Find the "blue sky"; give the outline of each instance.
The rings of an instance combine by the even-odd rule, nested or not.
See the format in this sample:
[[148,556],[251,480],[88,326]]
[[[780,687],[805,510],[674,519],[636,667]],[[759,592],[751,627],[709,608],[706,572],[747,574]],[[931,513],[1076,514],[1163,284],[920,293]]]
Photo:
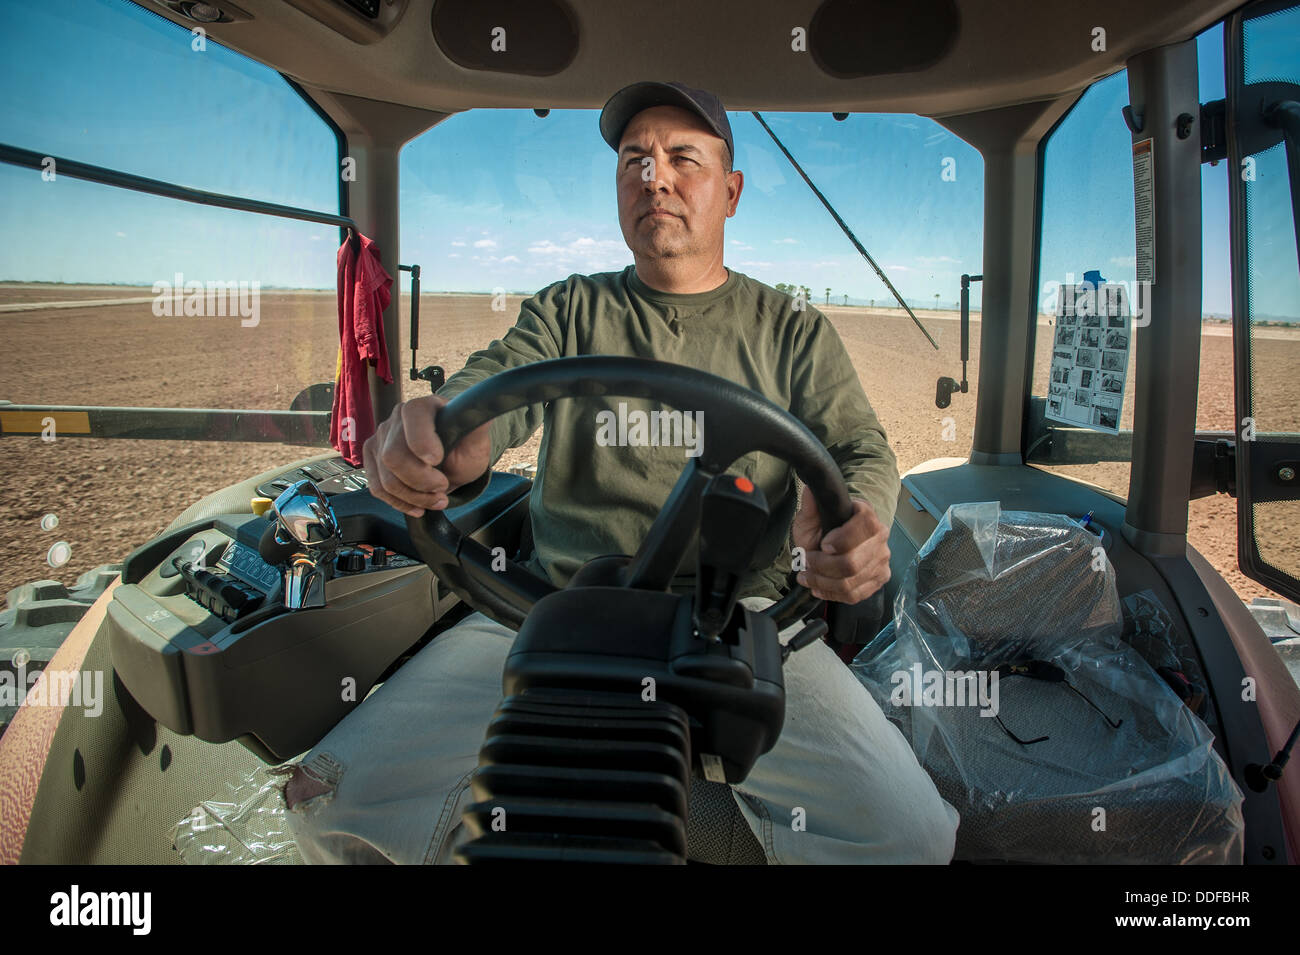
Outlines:
[[[6,92],[0,111],[4,142],[205,189],[336,212],[335,149],[331,133],[274,72],[212,43],[195,52],[188,33],[123,0],[53,0],[39,5],[0,4],[0,64]],[[405,147],[401,160],[402,262],[420,262],[428,290],[530,292],[572,273],[622,268],[632,261],[617,224],[613,154],[596,133],[596,111],[554,111],[545,119],[515,110],[456,114]],[[32,171],[0,164],[0,226],[24,238],[0,249],[0,279],[148,284],[181,271],[189,278],[258,280],[265,286],[333,287],[336,229],[175,202],[63,178],[48,184]],[[931,120],[911,115],[853,115],[840,124],[826,114],[765,114],[765,118],[911,303],[954,307],[962,272],[981,272],[983,164],[978,152]],[[1118,110],[1128,99],[1122,73],[1093,87],[1048,145],[1042,281],[1099,268],[1110,281],[1134,278],[1132,178],[1128,133]],[[835,301],[884,303],[888,293],[750,114],[732,112],[738,166],[747,177],[738,215],[728,223],[726,263],[763,281],[807,284],[821,303],[828,285]],[[1228,314],[1226,167],[1203,167],[1205,312]],[[1199,40],[1202,101],[1223,96],[1221,31],[1217,27]],[[1298,296],[1285,279],[1259,303],[1260,310],[1295,313]],[[1295,275],[1295,254],[1280,238],[1266,248],[1280,259],[1270,274]],[[946,158],[955,163],[955,182],[942,178]],[[1262,50],[1255,64],[1291,51]]]

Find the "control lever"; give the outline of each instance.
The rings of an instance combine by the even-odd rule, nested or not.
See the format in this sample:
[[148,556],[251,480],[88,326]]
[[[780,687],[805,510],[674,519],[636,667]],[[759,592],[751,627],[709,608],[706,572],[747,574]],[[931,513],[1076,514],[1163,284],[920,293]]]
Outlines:
[[[275,515],[274,531],[271,542],[267,542],[265,533],[259,544],[259,553],[282,553],[281,548],[291,548],[289,564],[284,573],[284,606],[291,611],[325,606],[324,594],[325,584],[332,574],[335,552],[342,543],[339,523],[327,498],[309,478],[293,484],[276,498],[272,510]],[[272,544],[281,546],[273,549]]]
[[829,631],[829,627],[824,619],[816,619],[807,623],[803,629],[782,646],[781,655],[783,665],[792,653],[805,648],[825,636]]
[[259,541],[258,548],[259,555],[269,566],[278,567],[286,564],[298,549],[297,545],[280,543],[277,539],[279,528],[278,522],[272,520],[264,530]]
[[285,582],[284,605],[289,611],[325,607],[324,587],[332,562],[328,560],[317,561],[307,555],[296,555],[285,572]]
[[734,643],[739,639],[734,631],[724,638],[718,637],[731,618],[742,581],[759,546],[769,518],[769,510],[762,490],[746,477],[729,474],[714,476],[704,491],[701,505],[700,536],[693,622],[697,633],[704,638]]

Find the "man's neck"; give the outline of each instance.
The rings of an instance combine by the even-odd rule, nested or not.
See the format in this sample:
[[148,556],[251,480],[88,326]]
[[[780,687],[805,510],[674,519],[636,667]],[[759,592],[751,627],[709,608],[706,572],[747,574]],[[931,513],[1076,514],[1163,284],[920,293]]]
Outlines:
[[652,289],[669,294],[691,294],[707,292],[718,288],[729,280],[729,271],[723,266],[720,256],[702,271],[699,264],[672,259],[658,259],[651,261],[637,260],[635,267],[638,278]]

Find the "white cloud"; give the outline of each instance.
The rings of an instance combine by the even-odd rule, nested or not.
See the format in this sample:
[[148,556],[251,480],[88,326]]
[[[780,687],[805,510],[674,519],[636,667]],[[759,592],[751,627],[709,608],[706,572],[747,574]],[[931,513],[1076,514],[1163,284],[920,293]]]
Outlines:
[[521,260],[517,256],[513,255],[509,255],[498,260],[503,263],[521,263]]
[[793,238],[788,237],[780,239],[772,240],[777,244],[797,244],[797,240]]
[[923,256],[917,257],[917,261],[924,264],[949,263],[958,264],[960,260],[951,256],[941,255],[939,256]]
[[[118,237],[125,238],[126,236],[125,232],[118,231],[114,234]],[[317,238],[314,235],[313,238]]]
[[492,249],[497,247],[497,243],[491,239],[482,239],[474,242],[474,248]]
[[1134,267],[1136,263],[1136,258],[1134,254],[1129,256],[1112,256],[1109,260],[1110,264],[1120,267]]
[[765,261],[750,261],[738,261],[736,265],[751,268],[773,268],[773,263]]
[[454,247],[463,247],[467,244],[463,241],[456,240],[449,243]]
[[447,258],[457,258],[461,257],[459,253],[450,253]]
[[545,260],[552,267],[570,268],[576,271],[594,272],[617,268],[626,263],[628,252],[625,244],[621,240],[595,238],[590,236],[580,236],[562,244],[549,239],[538,240],[527,248],[527,254]]
[[899,264],[891,264],[883,266],[886,271],[913,271],[909,267]]

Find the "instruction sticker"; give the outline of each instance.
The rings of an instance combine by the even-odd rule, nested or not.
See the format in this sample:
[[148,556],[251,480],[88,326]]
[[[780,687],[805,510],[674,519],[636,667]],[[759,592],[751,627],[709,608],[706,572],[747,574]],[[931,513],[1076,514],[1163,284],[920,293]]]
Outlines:
[[1046,413],[1049,420],[1113,434],[1118,433],[1127,374],[1129,349],[1132,337],[1131,313],[1124,284],[1085,282],[1078,285],[1060,287]]
[[1136,279],[1140,282],[1154,283],[1155,277],[1153,142],[1150,138],[1132,144],[1134,183],[1136,259]]

